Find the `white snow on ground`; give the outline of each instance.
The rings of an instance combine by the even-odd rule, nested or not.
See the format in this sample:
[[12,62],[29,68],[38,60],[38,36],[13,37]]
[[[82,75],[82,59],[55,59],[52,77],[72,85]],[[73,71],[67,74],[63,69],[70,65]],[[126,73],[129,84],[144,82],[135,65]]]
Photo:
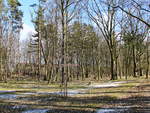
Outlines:
[[128,83],[130,81],[118,81],[116,82],[109,82],[111,83],[115,83],[119,84]]
[[115,112],[115,109],[101,109],[96,112],[98,113],[108,113]]
[[26,105],[16,105],[12,107],[13,109],[26,108],[28,106]]
[[97,113],[120,113],[124,112],[128,110],[127,108],[122,108],[124,107],[120,108],[116,107],[118,108],[109,108],[101,109],[97,110]]
[[119,85],[120,84],[112,83],[107,84],[109,83],[104,84],[106,83],[98,85],[91,85],[91,87],[96,88],[101,88],[114,87],[118,87]]
[[8,93],[17,92],[15,91],[9,90],[5,91],[4,90],[0,91],[0,93]]
[[7,93],[13,93],[17,91],[7,90],[8,91],[3,90],[1,91],[0,92],[0,99],[14,100],[19,96],[21,95],[13,94],[4,94]]
[[0,99],[1,99],[14,100],[18,98],[18,97],[22,95],[12,94],[2,94],[4,95],[0,95]]
[[35,92],[27,92],[25,93],[21,94],[23,95],[33,95],[38,93]]
[[91,88],[102,88],[113,87],[117,87],[121,85],[119,84],[127,83],[127,81],[120,81],[118,82],[112,82],[104,83],[100,84],[90,85]]
[[33,110],[28,110],[21,113],[45,113],[49,111],[48,109],[35,109]]

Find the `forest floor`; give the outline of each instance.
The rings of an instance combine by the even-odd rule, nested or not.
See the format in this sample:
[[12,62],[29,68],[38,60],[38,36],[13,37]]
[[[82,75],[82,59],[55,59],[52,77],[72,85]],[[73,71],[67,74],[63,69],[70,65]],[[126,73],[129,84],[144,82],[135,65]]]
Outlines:
[[90,83],[89,85],[87,81],[81,82],[83,81],[77,81],[69,83],[68,90],[68,97],[66,98],[60,96],[60,89],[59,84],[49,84],[42,82],[38,83],[38,82],[22,80],[23,81],[10,81],[7,83],[0,83],[0,113],[149,113],[150,111],[150,80],[136,78],[131,80],[105,81],[94,81]]

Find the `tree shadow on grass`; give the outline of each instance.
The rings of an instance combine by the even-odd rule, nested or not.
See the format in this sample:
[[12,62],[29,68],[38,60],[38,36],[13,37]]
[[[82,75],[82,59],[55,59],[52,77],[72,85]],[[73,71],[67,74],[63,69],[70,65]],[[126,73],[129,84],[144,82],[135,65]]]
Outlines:
[[[25,99],[25,100],[24,104],[28,106],[27,110],[32,109],[37,109],[35,108],[45,109],[49,109],[48,113],[92,113],[96,112],[97,109],[100,109],[105,107],[105,109],[110,108],[115,108],[119,106],[126,107],[124,106],[129,106],[128,111],[128,113],[149,113],[150,111],[150,96],[131,96],[127,98],[118,99],[118,98],[110,96],[103,96],[85,97],[70,97],[64,98],[64,97],[52,94],[43,94],[41,95],[29,95],[26,97],[22,97],[18,99],[22,100]],[[19,108],[13,109],[11,108],[15,105],[21,105],[22,103],[18,101],[16,102],[15,100],[14,102],[7,100],[8,101],[2,100],[0,100],[0,113],[18,113],[27,109],[21,109]],[[111,94],[117,93],[121,94],[126,93],[132,93],[133,95],[138,92],[141,93],[146,93],[150,92],[148,90],[132,91],[119,91],[114,88],[114,91],[105,92],[87,93],[88,94]],[[149,87],[149,85],[146,85],[142,87]],[[24,93],[22,92],[16,92],[19,93]],[[33,101],[34,103],[29,103]]]
[[[35,103],[37,104],[24,103],[29,107],[27,108],[32,108],[33,106],[34,110],[36,107],[41,109],[44,108],[49,109],[48,113],[93,113],[98,109],[103,108],[105,105],[109,107],[106,108],[112,108],[118,106],[123,106],[121,107],[128,106],[129,106],[129,112],[127,113],[149,113],[150,109],[149,102],[150,104],[150,96],[134,96],[126,98],[120,99],[115,98],[117,97],[105,96],[87,97],[69,97],[65,98],[60,96],[52,95],[42,95],[38,96],[34,96],[26,97],[27,98],[31,101],[35,101],[39,99],[41,100]],[[6,101],[2,100],[4,101],[0,101],[0,113],[4,113],[6,112],[1,112],[3,109],[4,111],[8,109],[8,110],[12,111],[12,110],[7,108],[7,107],[4,107],[4,103],[6,106],[20,105],[20,103],[18,102],[9,102],[8,100]],[[11,113],[18,113],[22,110],[18,109],[13,109],[17,111]]]

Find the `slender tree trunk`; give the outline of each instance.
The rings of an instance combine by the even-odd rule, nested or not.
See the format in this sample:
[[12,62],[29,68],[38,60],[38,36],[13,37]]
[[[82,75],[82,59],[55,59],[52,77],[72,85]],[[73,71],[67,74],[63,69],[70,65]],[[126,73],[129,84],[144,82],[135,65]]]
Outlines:
[[144,75],[142,73],[142,68],[141,64],[142,66],[141,61],[141,56],[139,56],[139,70],[140,76]]
[[38,42],[38,75],[37,78],[38,76],[38,81],[40,81],[41,73],[41,35],[40,24],[39,26],[39,30],[38,33],[39,31]]
[[115,80],[114,65],[114,60],[112,51],[110,51],[110,56],[111,60],[110,58],[111,62],[111,80]]
[[136,61],[135,50],[135,46],[133,45],[132,49],[133,61],[133,77],[136,77]]
[[[61,85],[62,85],[62,89],[63,89],[63,85],[64,85],[64,76],[65,76],[65,58],[64,58],[65,57],[65,30],[64,30],[64,26],[65,26],[64,24],[66,24],[64,23],[64,11],[62,11],[62,45],[61,45],[61,55],[62,55],[61,66],[62,68],[61,68]],[[64,8],[61,8],[64,9]],[[63,6],[62,6],[63,7]]]
[[150,63],[149,58],[149,39],[147,39],[146,50],[146,59],[147,63],[146,72],[146,79],[148,79],[149,73],[149,67]]
[[[78,65],[77,68],[77,80],[79,80],[80,71],[79,73],[80,70],[80,67]],[[79,64],[79,56],[77,54],[77,64]]]

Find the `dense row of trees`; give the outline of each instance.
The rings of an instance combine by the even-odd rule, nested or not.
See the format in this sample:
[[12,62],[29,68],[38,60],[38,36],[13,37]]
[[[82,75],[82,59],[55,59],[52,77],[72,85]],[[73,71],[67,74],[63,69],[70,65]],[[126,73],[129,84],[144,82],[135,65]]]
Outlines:
[[19,34],[20,30],[22,27],[22,18],[23,14],[21,10],[19,8],[21,5],[18,0],[0,0],[0,79],[6,81],[6,78],[10,76],[14,69],[16,65],[19,61],[20,56],[19,51]]
[[127,79],[130,76],[136,77],[145,75],[148,79],[149,71],[149,39],[149,33],[150,7],[147,0],[129,0],[127,3],[127,0],[39,0],[37,4],[31,4],[31,6],[35,11],[33,17],[33,24],[34,24],[36,33],[31,33],[28,40],[24,43],[24,50],[20,51],[25,55],[20,58],[19,45],[19,32],[22,26],[22,13],[18,7],[22,5],[16,0],[8,0],[5,4],[4,0],[0,0],[0,34],[0,76],[6,75],[6,72],[10,72],[10,77],[12,72],[21,73],[35,77],[39,80],[45,80],[49,83],[51,82],[60,81],[62,89],[66,92],[67,82],[72,80],[79,79],[83,80],[87,78],[98,80],[102,78],[109,78],[113,80],[124,77]]

